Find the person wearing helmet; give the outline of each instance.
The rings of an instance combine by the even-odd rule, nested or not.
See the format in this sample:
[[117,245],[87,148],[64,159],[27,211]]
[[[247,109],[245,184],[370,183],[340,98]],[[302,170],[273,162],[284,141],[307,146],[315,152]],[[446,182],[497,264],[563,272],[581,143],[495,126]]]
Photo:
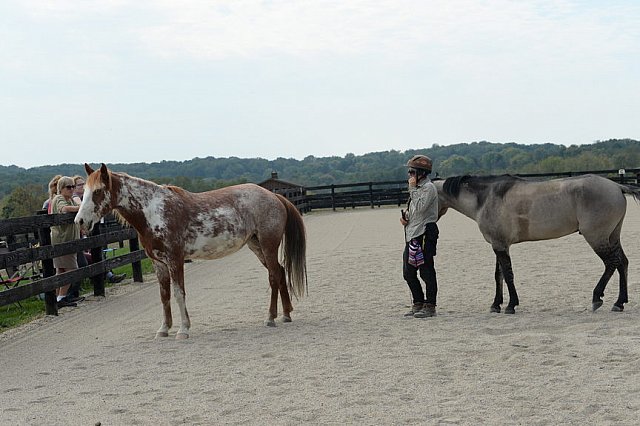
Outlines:
[[[407,283],[411,292],[413,302],[411,310],[405,314],[405,317],[425,318],[435,316],[436,312],[437,282],[434,260],[439,231],[436,222],[438,218],[438,196],[436,188],[429,176],[432,170],[432,162],[429,157],[422,155],[415,155],[407,162],[408,172],[409,198],[407,210],[402,212],[401,223],[404,227],[405,233],[405,246],[403,256],[403,277]],[[424,293],[418,277],[418,272],[426,287]]]

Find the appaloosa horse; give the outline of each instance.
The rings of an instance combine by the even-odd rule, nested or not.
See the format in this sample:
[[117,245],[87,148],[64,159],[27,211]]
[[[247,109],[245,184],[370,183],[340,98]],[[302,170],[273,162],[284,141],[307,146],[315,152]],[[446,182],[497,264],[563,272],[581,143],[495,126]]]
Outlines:
[[[290,322],[292,307],[289,290],[297,297],[302,297],[306,288],[306,239],[303,221],[298,211],[286,198],[253,184],[243,184],[201,193],[192,193],[174,186],[162,186],[146,180],[111,171],[103,164],[96,172],[86,163],[87,179],[82,203],[74,221],[89,231],[104,215],[114,210],[137,230],[146,253],[153,262],[159,283],[164,319],[156,337],[167,337],[172,324],[170,301],[170,287],[173,282],[175,297],[181,313],[181,326],[175,338],[182,339],[189,337],[190,321],[185,302],[184,260],[194,258],[215,259],[234,253],[246,244],[268,270],[271,297],[267,325],[276,326],[278,293],[283,305],[283,322]],[[283,268],[278,259],[278,249],[283,238]]]
[[627,278],[628,260],[620,243],[620,233],[626,211],[626,194],[630,194],[640,201],[640,189],[616,183],[608,179],[594,175],[588,175],[543,181],[531,181],[507,175],[501,176],[470,176],[466,175],[434,181],[439,194],[440,217],[450,207],[476,221],[485,240],[491,244],[496,256],[496,267],[495,272],[496,292],[491,312],[500,312],[503,301],[503,278],[507,284],[510,300],[505,312],[513,314],[519,301],[514,282],[509,247],[517,242],[543,240],[558,238],[578,231],[604,263],[605,270],[593,291],[592,310],[596,310],[601,306],[605,288],[616,269],[620,277],[620,286],[618,298],[613,307],[612,311],[622,311],[627,300]]

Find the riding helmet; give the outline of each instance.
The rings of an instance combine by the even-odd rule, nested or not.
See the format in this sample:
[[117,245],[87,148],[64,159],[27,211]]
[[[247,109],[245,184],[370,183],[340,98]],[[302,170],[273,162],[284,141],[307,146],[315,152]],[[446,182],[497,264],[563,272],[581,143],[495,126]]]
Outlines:
[[430,173],[432,170],[432,160],[428,157],[424,155],[414,155],[407,163],[407,167],[424,170]]

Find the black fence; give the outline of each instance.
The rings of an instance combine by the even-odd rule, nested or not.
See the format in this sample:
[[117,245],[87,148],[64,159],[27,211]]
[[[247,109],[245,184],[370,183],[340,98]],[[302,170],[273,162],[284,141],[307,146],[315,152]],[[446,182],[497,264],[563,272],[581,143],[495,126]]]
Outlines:
[[330,208],[334,210],[341,208],[345,209],[366,206],[373,208],[385,205],[401,205],[407,202],[408,198],[407,181],[384,181],[382,182],[369,182],[349,184],[339,184],[311,187],[307,187],[303,199],[299,201],[298,207],[304,212],[308,212],[313,210]]
[[[366,182],[347,184],[339,184],[290,189],[279,191],[293,202],[301,212],[308,212],[319,209],[326,209],[353,208],[365,206],[372,208],[387,205],[395,205],[400,206],[406,203],[408,199],[407,180],[399,181]],[[587,174],[595,174],[607,177],[617,182],[632,185],[638,185],[640,178],[640,167],[631,169],[622,169],[570,172],[518,174],[513,175],[530,179],[544,179],[575,176]]]
[[[105,296],[104,282],[107,271],[126,264],[132,264],[134,282],[143,281],[141,261],[147,255],[140,249],[137,233],[134,229],[122,226],[112,220],[95,226],[91,236],[70,242],[51,245],[50,230],[51,226],[73,223],[75,214],[59,214],[53,215],[41,214],[35,216],[4,220],[0,220],[0,237],[4,237],[6,247],[0,248],[0,270],[4,269],[10,277],[1,281],[5,291],[0,291],[0,306],[16,303],[33,296],[44,293],[46,314],[57,315],[55,288],[90,277],[95,296]],[[92,263],[85,267],[56,276],[53,264],[53,258],[68,254],[74,254],[86,250],[91,250]],[[110,243],[128,241],[130,252],[121,256],[105,257],[103,251]],[[31,269],[32,275],[9,279],[22,265],[39,265]],[[19,284],[22,280],[31,281],[25,284]]]

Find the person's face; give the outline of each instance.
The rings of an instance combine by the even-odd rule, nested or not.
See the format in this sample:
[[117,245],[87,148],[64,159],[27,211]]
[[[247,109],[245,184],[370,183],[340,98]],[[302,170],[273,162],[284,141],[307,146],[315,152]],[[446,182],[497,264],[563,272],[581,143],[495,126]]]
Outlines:
[[75,192],[80,193],[82,194],[84,191],[84,187],[85,183],[83,180],[79,180],[74,184],[76,185]]
[[71,198],[73,194],[73,192],[76,187],[75,185],[67,185],[62,187],[61,195],[62,195],[66,198]]

